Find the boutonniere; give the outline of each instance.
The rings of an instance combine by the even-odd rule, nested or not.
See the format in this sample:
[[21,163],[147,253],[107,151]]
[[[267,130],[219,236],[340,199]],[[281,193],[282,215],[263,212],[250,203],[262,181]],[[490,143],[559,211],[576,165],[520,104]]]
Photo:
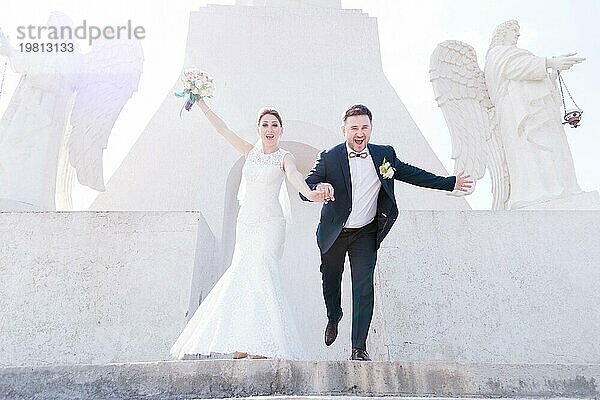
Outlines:
[[379,170],[384,179],[392,179],[396,170],[390,165],[389,161],[388,161],[384,158],[382,165],[379,168]]

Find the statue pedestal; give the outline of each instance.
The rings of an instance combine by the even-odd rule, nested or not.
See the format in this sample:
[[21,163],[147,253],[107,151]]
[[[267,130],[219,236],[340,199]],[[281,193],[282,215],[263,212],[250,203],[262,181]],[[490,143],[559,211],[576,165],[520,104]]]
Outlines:
[[553,199],[517,208],[520,210],[600,210],[600,196],[597,190],[590,192],[584,192],[570,196],[561,198]]

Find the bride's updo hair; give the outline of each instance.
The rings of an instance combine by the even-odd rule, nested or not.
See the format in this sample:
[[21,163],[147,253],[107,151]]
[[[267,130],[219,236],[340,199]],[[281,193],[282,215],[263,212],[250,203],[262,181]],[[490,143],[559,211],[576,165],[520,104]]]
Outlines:
[[265,107],[260,109],[258,115],[257,124],[261,124],[260,123],[261,118],[265,115],[271,115],[275,117],[279,122],[281,127],[282,125],[283,127],[282,119],[279,113],[276,109],[268,107]]

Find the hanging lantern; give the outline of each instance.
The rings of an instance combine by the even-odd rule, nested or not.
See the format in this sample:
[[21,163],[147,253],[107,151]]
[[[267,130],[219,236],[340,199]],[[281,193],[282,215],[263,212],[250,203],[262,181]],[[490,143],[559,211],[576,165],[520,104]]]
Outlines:
[[[568,124],[573,128],[576,128],[580,125],[583,112],[575,102],[561,75],[561,71],[558,71],[558,78],[561,97],[563,105],[564,115],[564,120],[563,125]],[[571,109],[567,110],[565,102],[563,87],[567,93],[571,101],[575,107]]]

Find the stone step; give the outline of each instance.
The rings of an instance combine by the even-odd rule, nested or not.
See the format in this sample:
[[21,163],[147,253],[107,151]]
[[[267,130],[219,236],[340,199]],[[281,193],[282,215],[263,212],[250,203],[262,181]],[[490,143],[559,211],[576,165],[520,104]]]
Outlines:
[[[339,395],[335,396],[258,396],[234,398],[223,398],[219,400],[490,400],[490,397],[449,397],[423,396],[419,397],[413,396],[354,396]],[[494,400],[531,400],[531,398],[521,397],[493,397]],[[579,398],[565,397],[553,397],[552,400],[574,400]],[[205,400],[199,398],[191,399],[192,400]]]
[[354,398],[377,397],[434,397],[459,398],[464,397],[537,398],[599,398],[600,365],[550,364],[448,364],[444,363],[354,362],[349,361],[321,362],[274,360],[197,360],[91,365],[16,367],[0,369],[0,399],[103,399],[141,399],[162,400],[267,396],[287,399],[291,396],[305,396],[324,398],[344,396]]
[[[405,396],[379,396],[375,397],[359,396],[255,396],[251,397],[231,398],[224,398],[220,400],[304,400],[489,400],[491,397],[439,397],[429,396],[425,397]],[[493,397],[493,399],[498,400],[508,399],[515,400],[529,400],[532,398],[518,398],[514,397],[510,398],[502,397]],[[552,400],[573,400],[578,398],[560,397],[552,398]],[[202,399],[192,399],[195,400],[204,400]]]

